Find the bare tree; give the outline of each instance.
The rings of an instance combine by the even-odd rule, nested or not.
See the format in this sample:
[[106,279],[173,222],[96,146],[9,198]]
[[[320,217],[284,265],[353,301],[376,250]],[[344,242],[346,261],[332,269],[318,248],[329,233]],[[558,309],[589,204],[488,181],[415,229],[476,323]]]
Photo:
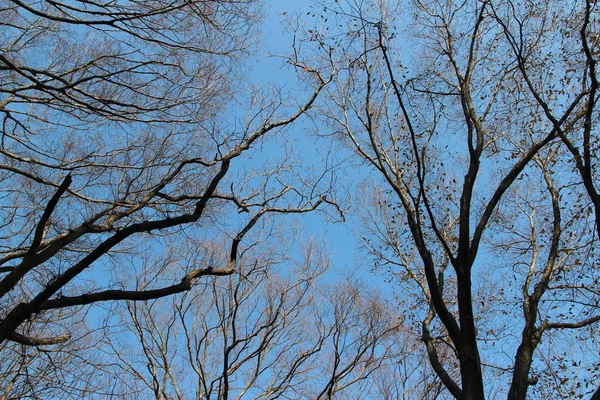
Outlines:
[[402,334],[402,324],[374,293],[350,279],[344,284],[325,284],[330,262],[314,243],[305,246],[301,257],[290,255],[284,247],[269,249],[268,256],[259,257],[254,251],[262,252],[257,244],[248,263],[244,262],[246,255],[240,260],[237,272],[229,277],[211,279],[193,291],[167,299],[121,304],[118,311],[127,335],[106,334],[109,352],[118,362],[117,374],[122,391],[136,389],[128,397],[166,399],[273,399],[277,398],[312,399],[350,398],[353,393],[362,393],[359,398],[375,390],[371,375],[379,369],[396,363]]
[[[105,364],[100,354],[90,351],[98,342],[103,331],[94,329],[72,313],[62,314],[63,322],[73,334],[73,339],[49,346],[16,344],[8,341],[3,343],[0,352],[1,361],[0,376],[0,399],[6,400],[11,399],[66,398],[75,399],[88,397],[92,391],[101,394],[110,394],[111,386],[110,377],[108,373],[111,369],[110,365]],[[40,318],[35,323],[35,331],[39,331]]]
[[[529,394],[540,398],[590,395],[594,390],[596,356],[582,357],[567,367],[569,341],[583,341],[598,352],[591,330],[600,319],[598,307],[595,202],[593,147],[596,95],[595,70],[597,18],[594,3],[523,2],[359,2],[320,2],[313,14],[319,22],[307,32],[308,40],[323,55],[313,63],[324,70],[336,70],[334,84],[327,89],[321,112],[332,133],[351,148],[380,178],[376,187],[370,182],[364,213],[364,244],[377,268],[388,268],[398,286],[399,296],[411,296],[408,311],[420,325],[431,366],[449,394],[458,399],[478,399],[503,394],[512,399],[524,399]],[[554,374],[562,375],[551,388],[537,389],[539,379],[548,385]],[[564,383],[577,379],[576,383],[565,394]]]
[[[297,178],[299,171],[290,171],[285,163],[254,165],[243,155],[269,135],[290,125],[310,108],[327,81],[318,73],[298,69],[309,90],[304,100],[285,106],[282,93],[256,93],[242,98],[240,61],[251,49],[259,9],[250,1],[88,2],[0,1],[0,19],[4,32],[0,41],[1,172],[2,176],[0,271],[0,344],[8,340],[24,345],[43,345],[68,341],[69,335],[60,317],[61,309],[110,300],[151,300],[189,290],[198,278],[209,275],[228,275],[234,273],[244,237],[264,215],[276,213],[301,213],[311,211],[328,201],[326,179]],[[140,272],[145,260],[169,243],[171,255],[177,253],[176,245],[184,246],[188,236],[230,240],[225,264],[180,264],[178,275],[160,276],[151,289],[124,278],[123,270]],[[244,103],[247,114],[225,119],[228,104],[234,99]]]

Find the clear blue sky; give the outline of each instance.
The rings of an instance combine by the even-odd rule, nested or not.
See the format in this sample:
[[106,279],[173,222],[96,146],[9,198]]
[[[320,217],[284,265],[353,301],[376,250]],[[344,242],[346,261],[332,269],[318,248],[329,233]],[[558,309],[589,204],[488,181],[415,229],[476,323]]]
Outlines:
[[[286,29],[283,12],[288,16],[298,13],[306,14],[310,6],[310,1],[271,0],[266,2],[264,24],[262,30],[262,41],[258,54],[254,55],[255,60],[249,60],[253,67],[250,73],[250,81],[254,84],[264,87],[270,84],[280,86],[287,92],[303,94],[297,86],[296,72],[285,64],[284,56],[290,53],[293,38],[291,32]],[[310,215],[305,214],[300,216],[296,219],[302,233],[303,229],[307,234],[325,239],[335,269],[345,270],[356,266],[358,258],[358,240],[352,232],[355,227],[355,218],[350,214],[346,216],[346,223],[330,223],[322,214],[314,213]],[[286,138],[295,142],[302,155],[306,156],[304,160],[317,166],[322,165],[322,159],[325,155],[322,149],[328,144],[323,140],[319,141],[311,132],[315,127],[306,119],[296,124],[286,132]],[[362,179],[359,171],[348,171],[350,176],[355,178],[351,185],[350,190]],[[282,218],[292,219],[295,217],[283,216]],[[277,146],[273,144],[272,148],[276,150]]]

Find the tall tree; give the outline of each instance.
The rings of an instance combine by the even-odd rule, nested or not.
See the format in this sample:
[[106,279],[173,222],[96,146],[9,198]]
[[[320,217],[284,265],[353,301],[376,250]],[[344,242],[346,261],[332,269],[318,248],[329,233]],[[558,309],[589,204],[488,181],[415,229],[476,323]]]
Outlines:
[[595,215],[594,124],[597,118],[596,105],[597,10],[594,2],[519,2],[418,1],[320,2],[313,13],[318,22],[305,34],[322,55],[313,68],[335,71],[334,83],[323,98],[321,113],[330,131],[367,163],[379,179],[375,191],[370,183],[363,209],[364,244],[377,268],[386,268],[394,277],[400,297],[418,295],[407,300],[412,317],[421,321],[420,333],[432,366],[448,393],[458,399],[479,399],[502,393],[510,399],[553,398],[590,395],[597,385],[596,356],[571,357],[574,368],[567,366],[569,341],[598,350],[592,331],[600,320]]
[[[239,82],[243,57],[251,51],[260,9],[255,1],[79,2],[1,1],[0,20],[3,32],[0,42],[1,179],[0,314],[0,344],[7,340],[33,346],[67,341],[70,333],[61,326],[60,310],[108,300],[150,300],[189,290],[200,276],[233,274],[246,235],[263,216],[274,213],[307,213],[327,201],[325,180],[298,179],[299,170],[290,172],[283,160],[254,165],[243,155],[273,133],[291,124],[309,109],[327,82],[319,73],[299,70],[309,89],[304,100],[287,106],[279,93],[254,93],[244,98]],[[229,251],[212,264],[177,258],[176,246],[187,246],[186,237],[229,241]],[[157,254],[173,257],[179,266],[178,273],[156,280],[153,286],[137,286],[122,270],[142,272],[145,257]],[[227,109],[234,99],[245,105],[245,113]]]
[[356,393],[373,393],[377,390],[370,376],[382,367],[397,363],[403,334],[402,323],[372,290],[351,277],[345,282],[326,283],[329,263],[322,251],[313,243],[303,247],[303,255],[294,257],[285,246],[270,249],[261,256],[254,252],[261,247],[258,243],[252,252],[245,253],[239,264],[239,274],[209,280],[198,285],[197,290],[170,298],[150,302],[120,303],[116,315],[120,315],[120,330],[129,334],[106,334],[108,349],[103,352],[115,361],[115,374],[124,397],[167,399],[249,399],[308,398],[315,399],[354,398]]

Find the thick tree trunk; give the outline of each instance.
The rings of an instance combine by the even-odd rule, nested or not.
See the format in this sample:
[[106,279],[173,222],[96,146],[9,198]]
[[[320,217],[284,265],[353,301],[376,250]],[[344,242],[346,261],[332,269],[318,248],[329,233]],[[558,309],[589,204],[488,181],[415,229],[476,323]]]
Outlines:
[[483,380],[481,370],[481,364],[478,351],[477,346],[468,345],[465,343],[464,347],[459,356],[462,381],[462,396],[460,400],[484,400],[485,396],[483,386]]
[[511,386],[508,395],[507,400],[526,400],[526,396],[529,385],[529,375],[532,359],[533,347],[530,340],[526,340],[522,342],[517,351],[514,368],[513,376]]
[[461,372],[462,386],[462,396],[461,400],[485,400],[481,367],[481,362],[478,349],[475,324],[473,312],[471,276],[469,267],[458,268],[457,274],[458,282],[458,299],[460,326],[460,337],[457,349]]

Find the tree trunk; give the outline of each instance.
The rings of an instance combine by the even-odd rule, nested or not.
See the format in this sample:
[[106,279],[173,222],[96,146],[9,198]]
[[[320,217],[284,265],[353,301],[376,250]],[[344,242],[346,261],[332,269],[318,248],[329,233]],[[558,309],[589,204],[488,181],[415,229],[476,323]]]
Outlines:
[[462,400],[485,400],[483,385],[483,381],[481,369],[481,363],[477,343],[476,330],[473,313],[471,289],[472,289],[470,272],[470,268],[462,266],[457,268],[459,317],[460,321],[460,337],[457,349],[461,372],[462,384]]
[[529,375],[532,359],[533,347],[529,339],[522,342],[517,351],[512,381],[507,400],[525,400],[529,384]]
[[462,398],[459,400],[484,400],[485,396],[483,388],[483,380],[481,370],[481,364],[477,347],[465,344],[465,347],[459,356],[462,381]]

